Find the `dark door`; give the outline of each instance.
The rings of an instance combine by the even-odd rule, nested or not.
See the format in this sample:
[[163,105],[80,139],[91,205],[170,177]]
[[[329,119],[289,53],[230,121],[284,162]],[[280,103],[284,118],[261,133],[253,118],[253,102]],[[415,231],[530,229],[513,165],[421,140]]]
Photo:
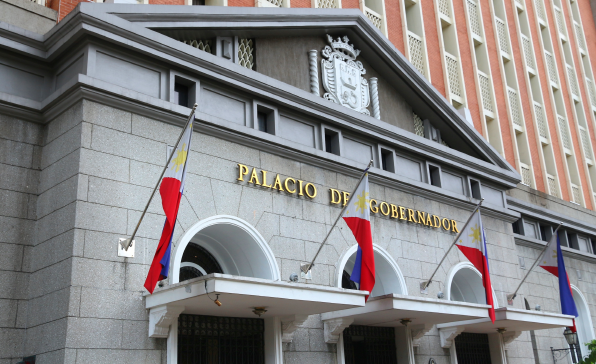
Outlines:
[[343,337],[344,342],[345,364],[397,364],[396,354],[395,335],[394,328],[363,326],[353,325],[344,330]]
[[489,347],[488,334],[464,333],[459,334],[455,339],[456,351],[458,364],[491,364],[490,350]]

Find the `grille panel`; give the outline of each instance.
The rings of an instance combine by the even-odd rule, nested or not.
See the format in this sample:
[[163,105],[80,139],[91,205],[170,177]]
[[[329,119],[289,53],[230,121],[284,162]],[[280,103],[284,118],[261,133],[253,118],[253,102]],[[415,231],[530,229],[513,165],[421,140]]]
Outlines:
[[476,364],[480,363],[485,364],[491,364],[490,349],[487,334],[464,333],[457,336],[455,340],[457,359],[458,364]]
[[379,327],[353,325],[344,330],[343,336],[344,340],[345,364],[359,364],[363,363],[370,364],[392,364],[397,363],[397,359],[394,328],[390,327]]

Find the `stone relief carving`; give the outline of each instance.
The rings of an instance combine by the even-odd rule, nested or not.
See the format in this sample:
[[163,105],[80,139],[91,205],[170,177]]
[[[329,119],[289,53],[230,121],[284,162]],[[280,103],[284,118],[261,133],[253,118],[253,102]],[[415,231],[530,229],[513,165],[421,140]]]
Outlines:
[[321,60],[322,83],[326,93],[322,96],[326,99],[364,114],[371,115],[367,108],[370,103],[370,94],[368,81],[362,77],[366,72],[361,62],[355,60],[361,52],[351,45],[347,36],[340,38],[334,39],[329,35],[327,35],[328,45],[322,50],[322,54],[325,59]]

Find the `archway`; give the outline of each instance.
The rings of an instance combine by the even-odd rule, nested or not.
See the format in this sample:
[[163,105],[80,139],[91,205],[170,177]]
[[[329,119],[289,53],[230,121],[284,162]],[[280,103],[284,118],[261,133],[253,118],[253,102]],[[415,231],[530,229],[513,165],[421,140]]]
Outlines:
[[578,311],[578,316],[576,319],[576,325],[579,341],[581,348],[582,355],[585,355],[589,353],[588,347],[585,344],[595,339],[594,331],[590,311],[584,296],[577,287],[572,285],[572,295]]
[[[398,294],[407,295],[407,287],[402,273],[394,259],[382,248],[373,244],[375,263],[375,286],[370,296],[375,297],[393,293]],[[336,274],[336,281],[335,283],[337,287],[342,287],[342,281],[347,281],[344,278],[344,271],[349,277],[355,264],[356,254],[358,246],[355,245],[351,247],[341,256],[337,266]]]
[[[471,303],[486,304],[485,289],[482,282],[482,275],[470,262],[462,262],[454,266],[449,273],[446,284],[446,289],[447,299],[453,301],[467,302]],[[498,304],[496,296],[493,289],[493,297],[494,307],[498,309]]]
[[188,268],[196,270],[197,274],[209,273],[205,266],[191,261],[183,261],[183,257],[187,248],[196,250],[203,253],[203,262],[211,260],[219,269],[210,269],[226,274],[276,280],[280,280],[280,272],[273,253],[264,239],[254,227],[245,221],[234,216],[220,215],[201,220],[191,227],[182,237],[173,254],[172,270],[169,281],[173,284],[180,282],[180,268]]

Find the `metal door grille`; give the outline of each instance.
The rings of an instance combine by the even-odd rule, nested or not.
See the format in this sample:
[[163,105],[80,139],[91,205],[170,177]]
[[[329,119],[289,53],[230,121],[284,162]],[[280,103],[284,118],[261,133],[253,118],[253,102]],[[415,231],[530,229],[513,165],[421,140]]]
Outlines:
[[263,319],[222,317],[191,315],[180,315],[178,330],[178,364],[264,364],[264,324]]
[[343,333],[345,360],[346,364],[397,364],[394,328],[351,325]]
[[463,332],[455,338],[457,358],[458,364],[491,364],[490,352],[488,338],[488,334],[481,334],[467,333]]

